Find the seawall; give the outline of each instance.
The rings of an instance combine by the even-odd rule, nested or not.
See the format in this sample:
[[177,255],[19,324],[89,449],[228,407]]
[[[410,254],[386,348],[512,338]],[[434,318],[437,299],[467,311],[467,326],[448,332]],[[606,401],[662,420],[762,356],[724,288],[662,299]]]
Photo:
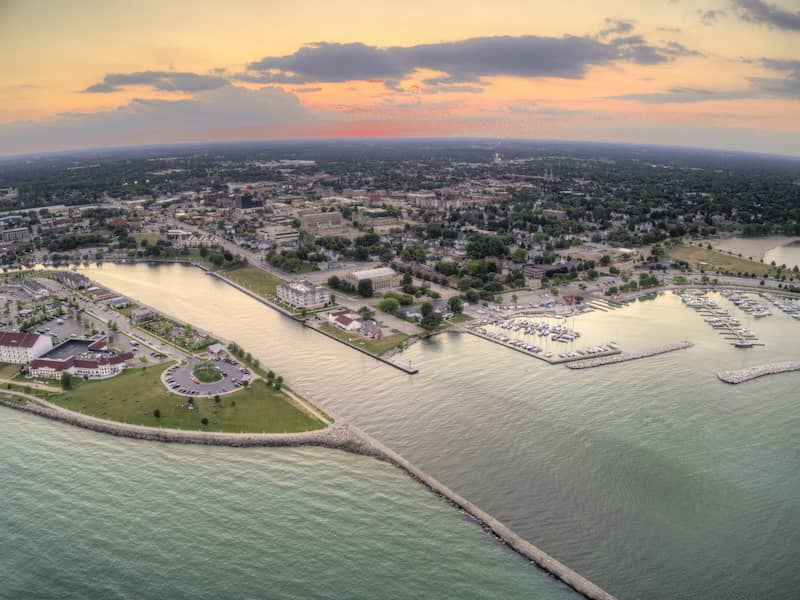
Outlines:
[[410,367],[406,367],[399,363],[396,363],[388,359],[370,352],[333,335],[321,329],[311,326],[304,322],[303,325],[316,332],[345,345],[370,357],[404,372],[407,374],[416,374],[419,372],[417,368]]

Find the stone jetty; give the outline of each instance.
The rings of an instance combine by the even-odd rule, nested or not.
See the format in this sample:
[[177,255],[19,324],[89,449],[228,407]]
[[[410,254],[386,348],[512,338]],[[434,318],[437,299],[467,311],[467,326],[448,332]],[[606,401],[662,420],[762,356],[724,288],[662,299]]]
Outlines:
[[566,364],[565,366],[570,369],[582,369],[630,361],[689,348],[694,344],[688,341],[681,341],[650,349],[643,350],[638,352],[623,353],[612,356],[607,356],[575,361]]
[[752,380],[763,376],[800,370],[800,361],[784,361],[745,368],[737,370],[723,371],[716,374],[721,381],[731,384],[737,384]]
[[198,444],[240,447],[263,446],[322,446],[374,457],[391,463],[476,520],[480,525],[513,550],[545,571],[559,579],[589,600],[617,600],[613,596],[517,534],[507,526],[425,472],[400,455],[354,425],[339,422],[320,430],[290,434],[238,434],[156,428],[116,422],[74,412],[27,393],[8,390],[0,390],[0,404],[5,406],[94,431],[127,438],[173,443]]

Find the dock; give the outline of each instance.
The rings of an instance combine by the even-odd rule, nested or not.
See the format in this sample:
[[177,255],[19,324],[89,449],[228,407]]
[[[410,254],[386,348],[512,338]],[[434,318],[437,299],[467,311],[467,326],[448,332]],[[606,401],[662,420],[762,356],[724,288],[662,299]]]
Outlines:
[[800,370],[800,361],[786,361],[755,366],[737,370],[723,371],[717,374],[718,378],[725,383],[734,384],[739,384],[764,376],[795,371]]
[[[468,329],[467,332],[480,338],[521,353],[527,356],[536,358],[549,364],[560,364],[586,360],[588,358],[584,355],[580,355],[562,358],[558,356],[548,358],[540,352],[532,352],[523,347],[513,345],[509,342],[494,338],[474,329]],[[603,352],[599,352],[593,355],[593,357],[608,357],[620,354],[622,351],[619,349],[610,349]]]
[[584,358],[580,360],[570,362],[566,367],[572,369],[583,369],[636,360],[688,348],[694,345],[688,341],[683,341],[650,349],[629,353],[620,353],[615,356],[608,356],[592,358]]

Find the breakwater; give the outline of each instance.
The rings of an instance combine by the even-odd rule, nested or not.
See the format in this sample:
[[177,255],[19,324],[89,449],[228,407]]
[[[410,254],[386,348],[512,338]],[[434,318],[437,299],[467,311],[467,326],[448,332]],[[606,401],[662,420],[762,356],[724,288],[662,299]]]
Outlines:
[[721,381],[731,384],[737,384],[768,375],[790,372],[800,370],[800,361],[785,361],[780,362],[754,366],[737,370],[723,371],[716,374]]
[[623,353],[611,356],[592,358],[575,361],[566,364],[566,367],[572,369],[582,369],[630,361],[689,348],[694,344],[688,341],[683,341],[637,352]]
[[517,534],[507,526],[414,465],[397,453],[358,428],[351,426],[360,438],[367,442],[367,446],[377,451],[377,456],[392,463],[437,494],[472,517],[501,541],[519,554],[562,581],[585,597],[594,600],[617,600],[613,596]]
[[[559,579],[590,600],[617,600],[613,596],[520,536],[504,524],[414,465],[399,454],[355,426],[339,422],[321,430],[289,434],[243,434],[163,429],[116,422],[74,412],[26,393],[0,390],[0,405],[105,434],[141,440],[174,443],[240,447],[320,446],[374,457],[391,463],[471,517],[504,544],[548,573]],[[8,396],[23,399],[26,403],[10,400]]]

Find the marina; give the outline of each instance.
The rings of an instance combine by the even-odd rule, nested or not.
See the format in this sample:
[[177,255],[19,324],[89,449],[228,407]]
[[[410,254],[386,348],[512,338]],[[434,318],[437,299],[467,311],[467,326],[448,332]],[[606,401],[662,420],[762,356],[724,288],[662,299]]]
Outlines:
[[775,363],[753,366],[743,369],[719,372],[717,375],[720,380],[726,383],[733,384],[740,384],[764,376],[796,371],[800,370],[800,361],[785,361]]
[[[704,320],[709,326],[718,331],[737,348],[744,349],[765,345],[760,343],[757,335],[750,329],[743,326],[740,320],[712,299],[707,297],[705,292],[694,290],[689,290],[680,296],[683,303],[704,316]],[[728,290],[723,290],[721,294],[739,308],[753,317],[758,318],[771,315],[764,306],[754,302],[735,292]]]
[[[581,360],[588,357],[611,356],[621,353],[619,345],[613,341],[603,344],[588,345],[577,349],[569,347],[563,349],[559,346],[570,346],[581,337],[580,332],[561,323],[551,323],[547,321],[537,321],[526,318],[515,318],[506,320],[497,320],[467,329],[468,332],[481,338],[539,359],[551,364],[558,364]],[[559,345],[553,348],[553,342]]]

